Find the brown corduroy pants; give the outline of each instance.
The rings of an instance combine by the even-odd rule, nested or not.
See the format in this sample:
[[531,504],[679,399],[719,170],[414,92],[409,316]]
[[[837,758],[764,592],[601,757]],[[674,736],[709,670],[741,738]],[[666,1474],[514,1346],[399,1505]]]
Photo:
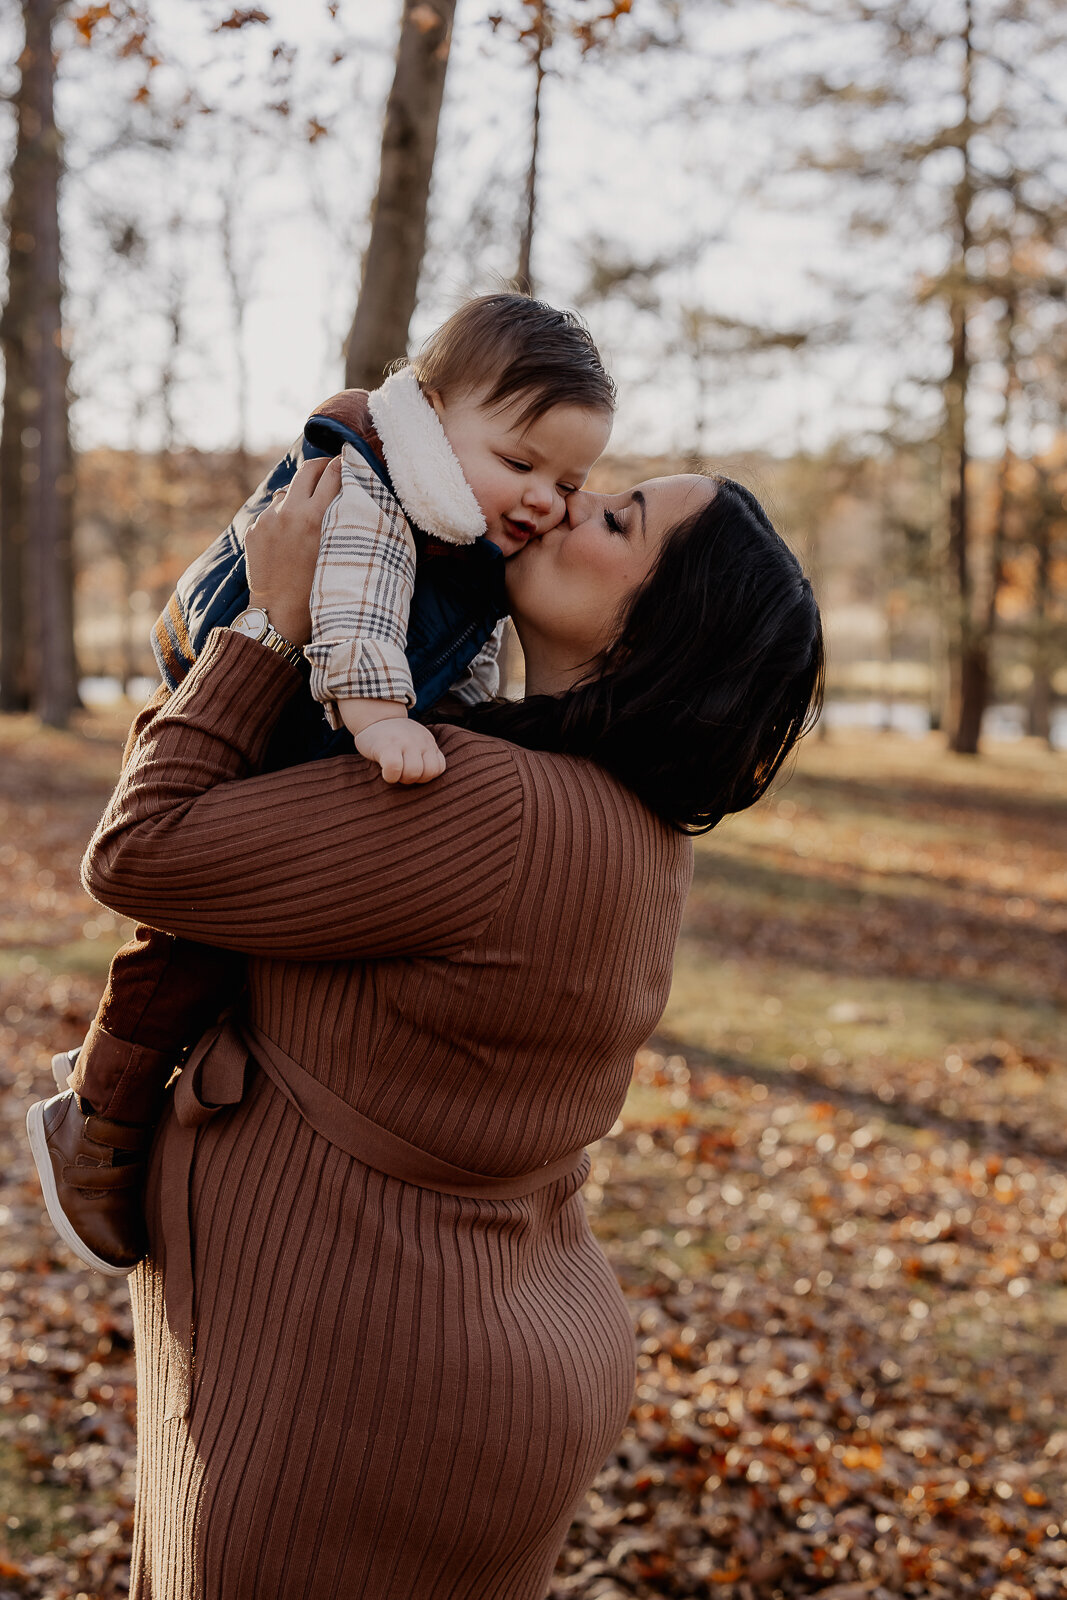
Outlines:
[[158,1115],[165,1086],[184,1053],[235,999],[242,984],[243,960],[235,954],[177,938],[142,926],[112,960],[106,988],[71,1078],[72,1085],[101,1115],[123,1122],[153,1122]]

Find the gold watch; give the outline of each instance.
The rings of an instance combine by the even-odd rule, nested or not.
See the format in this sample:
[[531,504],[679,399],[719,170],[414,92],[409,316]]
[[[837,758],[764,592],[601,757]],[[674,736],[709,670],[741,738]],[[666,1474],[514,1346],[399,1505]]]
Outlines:
[[229,625],[232,630],[257,640],[295,666],[301,666],[305,659],[302,648],[293,644],[274,629],[264,608],[252,605],[239,614]]

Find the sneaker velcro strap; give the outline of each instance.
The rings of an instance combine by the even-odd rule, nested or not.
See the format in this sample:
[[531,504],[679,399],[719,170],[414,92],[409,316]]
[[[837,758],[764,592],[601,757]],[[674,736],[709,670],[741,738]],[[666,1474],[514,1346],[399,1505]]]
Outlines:
[[143,1176],[142,1167],[137,1163],[132,1163],[118,1167],[84,1164],[65,1165],[62,1172],[63,1182],[77,1189],[100,1192],[125,1188],[139,1184]]
[[154,1129],[150,1127],[119,1123],[92,1113],[87,1116],[85,1126],[86,1137],[93,1142],[112,1149],[138,1154],[144,1153],[150,1145]]

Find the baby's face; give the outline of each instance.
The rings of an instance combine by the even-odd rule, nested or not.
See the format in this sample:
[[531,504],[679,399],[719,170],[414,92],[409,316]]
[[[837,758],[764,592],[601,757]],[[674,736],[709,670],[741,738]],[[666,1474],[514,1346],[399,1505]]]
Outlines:
[[562,521],[567,494],[581,487],[592,465],[605,448],[612,426],[609,412],[560,404],[525,426],[520,421],[521,399],[495,410],[485,407],[485,391],[477,391],[445,401],[440,395],[429,395],[465,476],[487,521],[486,538],[508,557]]

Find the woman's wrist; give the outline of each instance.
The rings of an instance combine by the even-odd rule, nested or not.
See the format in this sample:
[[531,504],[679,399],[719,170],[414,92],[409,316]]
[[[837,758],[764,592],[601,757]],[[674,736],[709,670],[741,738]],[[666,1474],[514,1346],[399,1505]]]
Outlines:
[[293,646],[300,648],[309,642],[311,637],[311,621],[308,606],[295,606],[278,597],[271,598],[253,589],[249,597],[249,609],[258,608],[265,613],[273,630]]
[[279,490],[248,530],[244,542],[252,605],[265,610],[275,631],[298,648],[311,641],[310,599],[324,516],[340,490],[340,459],[302,461],[287,490]]

